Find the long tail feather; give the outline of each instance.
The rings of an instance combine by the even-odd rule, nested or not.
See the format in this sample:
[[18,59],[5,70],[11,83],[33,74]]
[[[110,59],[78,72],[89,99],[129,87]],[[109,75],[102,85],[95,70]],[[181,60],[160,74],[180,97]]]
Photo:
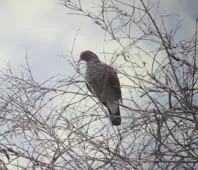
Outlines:
[[121,123],[120,111],[119,106],[118,104],[112,103],[113,104],[108,103],[107,106],[110,116],[110,119],[111,121],[114,126],[119,126]]
[[113,115],[109,109],[110,116],[110,119],[113,125],[118,126],[121,124],[120,110],[118,108],[118,112],[116,114],[114,113]]

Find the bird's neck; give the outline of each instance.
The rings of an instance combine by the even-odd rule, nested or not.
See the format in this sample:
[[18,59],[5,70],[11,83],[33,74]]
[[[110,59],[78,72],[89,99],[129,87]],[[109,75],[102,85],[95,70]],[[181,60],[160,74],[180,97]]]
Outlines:
[[87,67],[96,67],[96,66],[101,64],[101,61],[99,60],[92,60],[88,62],[87,63]]

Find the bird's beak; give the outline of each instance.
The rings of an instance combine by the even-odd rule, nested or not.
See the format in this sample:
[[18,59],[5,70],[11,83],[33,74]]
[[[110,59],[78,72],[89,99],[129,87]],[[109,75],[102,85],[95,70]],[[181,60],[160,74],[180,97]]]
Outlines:
[[78,63],[83,59],[79,58],[78,61]]

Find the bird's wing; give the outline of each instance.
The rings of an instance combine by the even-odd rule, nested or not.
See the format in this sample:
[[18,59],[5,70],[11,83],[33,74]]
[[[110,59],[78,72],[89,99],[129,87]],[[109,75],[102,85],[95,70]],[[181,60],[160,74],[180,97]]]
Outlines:
[[116,94],[120,100],[122,97],[121,92],[120,83],[119,79],[117,75],[117,73],[112,67],[108,73],[109,82],[111,86],[114,90],[116,93]]

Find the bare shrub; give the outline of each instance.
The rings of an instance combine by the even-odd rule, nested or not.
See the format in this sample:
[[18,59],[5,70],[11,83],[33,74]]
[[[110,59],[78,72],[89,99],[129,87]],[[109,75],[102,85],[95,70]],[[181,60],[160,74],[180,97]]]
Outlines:
[[82,1],[60,1],[71,13],[89,18],[97,25],[107,33],[105,40],[109,43],[117,43],[118,48],[113,52],[104,51],[107,61],[113,64],[118,71],[122,86],[123,96],[123,102],[121,111],[123,122],[118,128],[112,127],[108,119],[107,111],[94,96],[89,93],[85,86],[83,75],[79,70],[72,56],[68,60],[68,64],[72,65],[75,72],[72,77],[56,77],[40,82],[36,81],[27,62],[27,66],[23,70],[21,75],[15,75],[10,68],[2,69],[0,74],[1,92],[1,106],[0,119],[1,133],[0,154],[1,158],[0,165],[4,170],[10,167],[40,169],[139,169],[181,169],[198,167],[198,77],[197,54],[197,19],[195,23],[195,31],[191,40],[179,40],[177,34],[180,30],[180,22],[170,29],[166,24],[166,19],[176,17],[172,15],[167,16],[160,14],[159,3],[141,0],[121,1],[115,0],[109,1],[103,0],[94,4],[97,9],[95,13],[91,10],[84,8]]

